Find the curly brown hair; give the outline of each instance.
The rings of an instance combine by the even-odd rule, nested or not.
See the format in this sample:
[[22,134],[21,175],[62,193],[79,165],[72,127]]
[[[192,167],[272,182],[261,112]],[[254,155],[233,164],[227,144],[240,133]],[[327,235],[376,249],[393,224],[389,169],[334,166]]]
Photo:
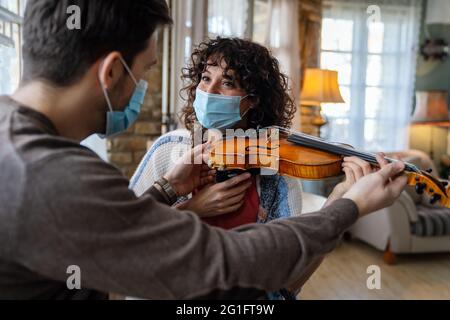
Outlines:
[[220,66],[225,64],[224,76],[231,70],[234,71],[236,79],[242,89],[249,95],[256,97],[256,106],[248,114],[248,122],[249,128],[266,127],[274,125],[289,128],[291,124],[297,109],[292,98],[289,94],[288,77],[280,71],[279,63],[277,59],[273,57],[267,48],[253,42],[236,38],[224,38],[218,37],[201,43],[192,53],[190,66],[183,69],[183,79],[189,84],[181,90],[187,94],[187,103],[181,112],[181,117],[187,129],[192,130],[197,119],[193,105],[196,95],[196,90],[201,81],[202,74],[208,66],[208,61]]

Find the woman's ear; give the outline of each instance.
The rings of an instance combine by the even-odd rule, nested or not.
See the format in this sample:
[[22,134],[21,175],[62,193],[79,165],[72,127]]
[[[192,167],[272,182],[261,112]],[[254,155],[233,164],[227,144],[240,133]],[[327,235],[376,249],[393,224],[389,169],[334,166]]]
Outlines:
[[99,66],[98,75],[100,82],[105,88],[106,90],[110,90],[115,88],[115,87],[123,76],[124,72],[124,68],[121,61],[121,54],[116,51],[107,55],[104,59]]

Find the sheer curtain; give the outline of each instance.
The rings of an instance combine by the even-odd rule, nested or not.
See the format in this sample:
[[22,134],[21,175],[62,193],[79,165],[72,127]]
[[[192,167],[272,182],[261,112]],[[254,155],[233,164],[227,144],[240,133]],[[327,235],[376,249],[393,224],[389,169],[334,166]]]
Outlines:
[[325,105],[324,110],[331,122],[328,128],[327,138],[338,141],[345,141],[359,148],[374,151],[392,151],[405,149],[408,145],[407,132],[413,101],[416,64],[422,4],[420,0],[400,0],[390,1],[372,0],[368,1],[334,0],[324,2],[322,39],[321,68],[339,71],[339,80],[345,104]]
[[182,69],[188,65],[193,48],[207,38],[207,28],[208,0],[170,0],[170,6],[175,23],[169,32],[167,29],[164,34],[163,83],[163,110],[164,122],[169,126],[167,130],[174,130],[178,119],[177,115],[185,103],[179,92],[184,86],[181,76]]
[[[300,92],[301,68],[300,64],[299,25],[299,12],[298,1],[288,0],[269,0],[269,12],[267,33],[265,45],[270,48],[274,56],[280,61],[280,65],[283,72],[289,76],[291,92],[297,106]],[[293,129],[300,130],[300,115],[299,111],[293,121]]]
[[208,7],[208,28],[209,36],[213,38],[217,36],[230,37],[251,38],[251,34],[253,18],[251,15],[251,7],[253,2],[248,0],[209,0]]

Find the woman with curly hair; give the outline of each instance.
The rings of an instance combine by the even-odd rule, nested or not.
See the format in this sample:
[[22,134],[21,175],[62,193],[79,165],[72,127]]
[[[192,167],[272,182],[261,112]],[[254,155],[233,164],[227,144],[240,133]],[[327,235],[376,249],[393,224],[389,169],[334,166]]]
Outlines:
[[[145,157],[131,181],[131,187],[138,196],[142,194],[169,171],[180,156],[194,147],[193,139],[196,123],[200,123],[202,129],[215,129],[223,131],[227,129],[256,129],[261,127],[278,126],[289,128],[296,112],[296,107],[289,94],[288,79],[281,71],[277,59],[273,57],[267,48],[252,42],[240,39],[220,37],[200,44],[192,54],[190,66],[183,70],[183,78],[186,82],[187,103],[182,110],[182,116],[186,129],[178,130],[165,135],[156,141]],[[242,174],[227,181],[219,183],[209,183],[188,198],[180,198],[176,206],[182,209],[194,212],[207,223],[221,228],[230,229],[250,223],[263,223],[300,214],[302,209],[302,189],[301,180],[277,175],[253,177],[249,174]],[[342,196],[356,180],[372,171],[369,165],[362,160],[349,158],[344,164],[347,180],[336,188],[329,200],[328,204]],[[271,299],[282,298],[281,293],[269,293]],[[206,168],[202,175],[208,176],[215,174]]]

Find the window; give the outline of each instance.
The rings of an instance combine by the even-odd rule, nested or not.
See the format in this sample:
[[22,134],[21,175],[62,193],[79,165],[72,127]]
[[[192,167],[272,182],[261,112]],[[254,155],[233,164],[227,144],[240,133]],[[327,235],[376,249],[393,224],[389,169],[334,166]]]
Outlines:
[[0,0],[0,94],[11,94],[19,84],[21,72],[21,25],[22,21],[21,16],[22,9],[25,2],[18,0]]
[[264,44],[266,39],[269,16],[269,0],[208,0],[208,36],[212,38],[218,36],[247,38]]
[[339,81],[345,104],[330,104],[324,106],[324,111],[330,121],[327,134],[329,139],[337,141],[346,141],[358,148],[374,151],[393,151],[407,148],[407,130],[412,106],[416,61],[416,51],[418,39],[421,6],[419,1],[413,0],[380,2],[381,21],[369,22],[368,5],[376,5],[378,1],[349,1],[335,0],[325,2],[322,27],[321,60],[321,68],[326,69],[337,70],[339,74]]

